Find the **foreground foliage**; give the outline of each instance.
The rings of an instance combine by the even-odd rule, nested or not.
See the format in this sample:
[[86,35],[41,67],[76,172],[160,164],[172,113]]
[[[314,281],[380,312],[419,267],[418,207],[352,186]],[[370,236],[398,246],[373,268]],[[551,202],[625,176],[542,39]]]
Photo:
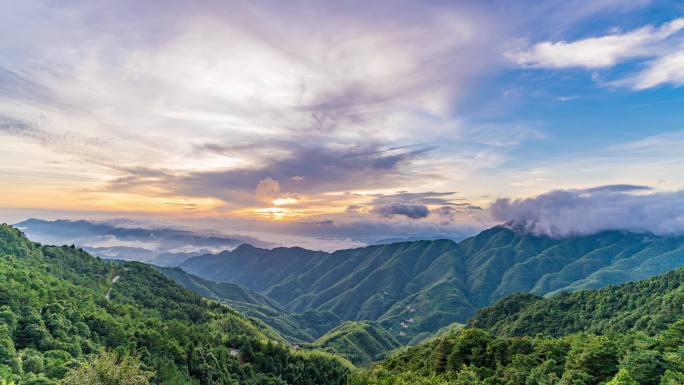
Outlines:
[[350,380],[350,384],[383,385],[422,384],[429,385],[463,384],[474,385],[509,385],[554,384],[563,385],[634,384],[649,385],[682,384],[684,377],[684,321],[680,321],[660,334],[653,337],[640,333],[600,336],[582,333],[569,335],[561,338],[543,337],[498,337],[480,329],[467,329],[399,352],[371,370]]
[[89,361],[79,366],[78,368],[71,371],[58,383],[61,385],[95,385],[99,384],[116,385],[148,385],[150,379],[155,375],[151,372],[146,372],[140,368],[140,362],[132,357],[118,357],[114,354],[109,352],[104,352]]

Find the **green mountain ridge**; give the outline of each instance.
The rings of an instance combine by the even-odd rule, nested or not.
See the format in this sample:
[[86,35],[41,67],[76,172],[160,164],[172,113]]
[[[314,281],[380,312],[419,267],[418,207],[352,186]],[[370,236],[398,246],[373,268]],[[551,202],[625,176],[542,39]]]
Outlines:
[[549,238],[498,226],[457,243],[450,240],[418,241],[371,246],[328,253],[295,248],[260,249],[247,245],[215,255],[210,254],[188,259],[181,267],[188,272],[210,280],[237,283],[276,301],[290,313],[328,311],[341,320],[365,320],[376,321],[402,343],[416,343],[436,331],[455,322],[464,323],[479,309],[515,292],[528,292],[540,295],[598,287],[646,278],[669,271],[684,264],[684,236],[666,237],[617,231],[607,231],[592,235],[561,238]]

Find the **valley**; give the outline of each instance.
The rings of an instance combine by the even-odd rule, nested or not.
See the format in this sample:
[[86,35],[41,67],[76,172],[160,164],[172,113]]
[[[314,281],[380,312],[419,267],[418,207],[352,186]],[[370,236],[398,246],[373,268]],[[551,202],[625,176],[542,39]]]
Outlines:
[[[601,233],[588,237],[553,239],[497,227],[458,243],[450,241],[423,241],[375,246],[332,253],[315,252],[298,248],[265,250],[244,245],[231,252],[200,256],[187,260],[184,265],[205,266],[217,276],[228,275],[242,283],[217,282],[191,274],[178,267],[158,267],[135,262],[101,260],[73,247],[42,246],[29,241],[17,230],[3,224],[0,240],[0,305],[2,310],[3,358],[0,375],[28,384],[68,383],[81,374],[69,371],[70,364],[84,360],[107,361],[108,356],[93,356],[99,351],[134,352],[136,358],[127,375],[149,377],[157,384],[207,384],[255,383],[368,385],[395,384],[497,384],[522,383],[594,384],[625,379],[636,383],[674,385],[684,377],[684,356],[675,348],[684,342],[684,290],[684,270],[677,267],[681,238],[616,232]],[[419,288],[418,292],[397,300],[409,317],[395,331],[383,315],[373,319],[344,319],[337,306],[296,310],[300,303],[316,304],[317,300],[299,298],[303,294],[272,296],[278,290],[295,283],[319,296],[325,294],[324,281],[347,288],[368,285],[360,278],[355,285],[333,279],[343,273],[321,274],[314,280],[305,270],[324,271],[331,259],[355,280],[363,271],[383,286],[383,295]],[[483,276],[499,278],[498,284],[478,285],[461,272],[461,296],[436,295],[423,275],[441,270],[436,276],[449,282],[466,266]],[[436,299],[431,311],[455,302],[449,314],[464,322],[425,323],[411,301],[423,295]],[[512,272],[535,271],[529,267],[552,259],[560,262],[526,282]],[[352,309],[373,297],[339,297],[343,290],[335,289],[329,298],[344,306],[348,300]],[[264,268],[285,255],[299,260],[272,271]],[[673,270],[649,279],[615,285],[616,281],[663,271]],[[426,330],[407,339],[401,334],[419,321]],[[379,279],[380,271],[407,277],[420,266],[413,279]],[[489,290],[487,295],[475,295],[463,282]],[[231,269],[231,260],[240,259],[244,270]],[[209,356],[219,359],[213,364],[202,364]],[[601,289],[579,289],[583,286],[608,286]],[[346,259],[360,266],[345,266]],[[359,294],[358,290],[345,290],[351,295]],[[471,307],[459,307],[466,299]],[[269,279],[259,284],[261,274]]]

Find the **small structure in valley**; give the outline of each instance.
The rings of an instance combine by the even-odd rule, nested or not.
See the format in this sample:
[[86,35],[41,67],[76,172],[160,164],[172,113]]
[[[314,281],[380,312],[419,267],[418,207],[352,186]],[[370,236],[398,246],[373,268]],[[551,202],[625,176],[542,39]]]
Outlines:
[[235,348],[231,348],[229,349],[231,357],[236,357],[236,358],[240,356],[240,350]]

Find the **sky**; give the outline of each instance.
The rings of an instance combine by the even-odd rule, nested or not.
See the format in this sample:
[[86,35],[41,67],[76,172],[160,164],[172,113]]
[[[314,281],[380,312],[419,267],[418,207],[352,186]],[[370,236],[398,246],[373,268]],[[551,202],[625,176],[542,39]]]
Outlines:
[[[643,211],[633,228],[663,233],[659,214],[668,216],[673,229],[683,228],[684,215],[679,208],[684,181],[684,5],[680,1],[618,0],[574,1],[285,1],[46,1],[0,1],[0,221],[13,222],[33,216],[48,218],[123,218],[169,222],[307,243],[325,238],[327,249],[387,238],[465,235],[499,222],[518,221],[545,233],[571,233],[624,225],[618,213]],[[613,220],[605,223],[603,210],[585,214],[606,202],[616,205]],[[569,221],[566,210],[575,210],[576,221]],[[646,210],[653,201],[661,210]]]

